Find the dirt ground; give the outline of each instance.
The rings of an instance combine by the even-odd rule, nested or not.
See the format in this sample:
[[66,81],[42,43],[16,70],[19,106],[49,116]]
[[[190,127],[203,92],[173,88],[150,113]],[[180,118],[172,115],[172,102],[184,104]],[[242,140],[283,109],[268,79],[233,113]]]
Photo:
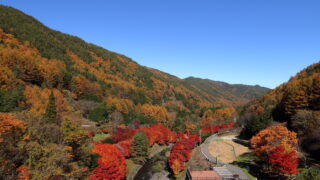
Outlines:
[[213,156],[218,157],[218,160],[223,162],[226,163],[230,163],[236,160],[236,158],[240,155],[250,151],[248,147],[245,146],[232,141],[232,139],[236,139],[236,136],[238,135],[226,135],[228,136],[223,136],[213,141],[209,144],[209,151]]

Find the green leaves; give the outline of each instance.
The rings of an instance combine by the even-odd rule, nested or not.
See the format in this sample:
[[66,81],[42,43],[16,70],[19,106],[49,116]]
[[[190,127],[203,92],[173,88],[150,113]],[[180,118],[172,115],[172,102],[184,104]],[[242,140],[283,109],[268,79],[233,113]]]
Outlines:
[[110,112],[111,112],[110,109],[103,104],[100,104],[89,113],[89,119],[96,122],[106,122],[107,120],[107,118]]
[[49,101],[46,109],[45,118],[46,118],[48,122],[55,123],[57,123],[57,111],[55,98],[52,90],[51,93],[49,97]]
[[147,161],[145,160],[148,158],[149,150],[149,144],[147,136],[143,131],[139,131],[133,138],[133,141],[131,146],[132,156],[132,160],[137,164],[142,164]]
[[24,93],[23,95],[24,90],[25,89],[21,86],[16,89],[12,91],[10,91],[0,90],[0,112],[7,112],[16,111],[21,109],[21,107],[19,107],[19,104],[25,100]]

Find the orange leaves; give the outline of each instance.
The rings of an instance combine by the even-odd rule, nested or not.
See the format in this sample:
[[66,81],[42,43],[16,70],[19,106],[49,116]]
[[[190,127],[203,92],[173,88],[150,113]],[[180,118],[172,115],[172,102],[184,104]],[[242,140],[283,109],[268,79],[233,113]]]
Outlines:
[[0,89],[5,90],[11,90],[15,88],[18,81],[17,80],[15,75],[14,74],[8,67],[0,65]]
[[134,105],[132,101],[128,99],[123,99],[112,97],[108,97],[106,101],[107,101],[108,106],[113,107],[118,111],[122,113],[128,113],[130,109],[133,109]]
[[290,131],[285,127],[281,125],[275,125],[261,131],[255,136],[250,140],[251,148],[252,148],[255,155],[259,157],[263,157],[265,154],[269,153],[277,146],[281,146],[285,148],[288,151],[294,150],[296,148],[298,140],[297,141],[296,133]]
[[84,76],[80,75],[75,75],[77,76],[73,76],[71,82],[71,89],[79,96],[85,93],[89,93],[94,94],[98,96],[101,96],[102,91],[100,86],[98,83],[92,82],[85,78]]
[[[61,61],[55,60],[51,60],[41,57],[40,53],[35,49],[28,46],[28,43],[19,43],[16,39],[9,35],[4,34],[1,29],[0,35],[1,39],[5,43],[0,45],[0,65],[7,67],[12,70],[14,69],[17,75],[17,78],[21,79],[21,80],[41,85],[43,80],[48,87],[56,87],[59,83],[62,84],[63,74],[62,72],[65,68],[65,64]],[[9,75],[8,70],[6,74]],[[11,78],[14,79],[15,75]],[[0,84],[1,86],[1,79]]]
[[88,178],[91,180],[121,180],[125,178],[126,172],[126,162],[124,157],[121,152],[115,145],[109,144],[104,144],[96,143],[94,148],[92,152],[100,155],[100,157],[98,160],[98,164],[99,164],[97,168],[93,170],[93,174]]
[[19,180],[29,180],[29,175],[30,177],[29,173],[28,166],[23,165],[21,166],[16,170],[19,172],[20,176],[19,175]]
[[235,110],[233,107],[230,107],[226,108],[218,109],[214,111],[210,109],[206,110],[203,115],[201,119],[202,126],[209,125],[213,123],[220,124],[218,123],[223,123],[223,121],[227,121],[231,119],[234,115],[236,111]]
[[[37,86],[27,86],[26,85],[24,94],[26,98],[27,98],[26,103],[30,105],[29,111],[34,115],[38,116],[44,114],[49,100],[49,97],[51,90],[47,89],[42,89]],[[59,113],[67,112],[71,111],[71,108],[67,101],[63,96],[63,95],[59,90],[55,89],[53,90],[56,100],[56,105]]]
[[131,145],[132,141],[131,139],[127,139],[129,140],[122,141],[117,144],[121,147],[120,149],[125,157],[130,157],[131,153]]
[[177,159],[173,160],[173,161],[170,167],[172,170],[174,174],[174,175],[178,175],[180,172],[184,170],[184,167],[182,163]]
[[214,114],[211,109],[207,109],[209,110],[206,110],[201,118],[201,122],[202,126],[208,125],[214,121]]
[[59,83],[62,87],[63,75],[62,70],[66,68],[65,64],[61,61],[55,60],[43,60],[38,66],[40,73],[41,76],[48,87],[56,87]]
[[12,143],[11,141],[17,141],[23,137],[21,136],[25,133],[26,129],[26,125],[23,121],[16,119],[13,115],[4,113],[0,113],[0,143],[2,143],[6,141],[10,141],[10,143]]
[[155,105],[144,104],[141,108],[142,111],[145,115],[153,118],[160,123],[165,124],[168,120],[168,114],[167,110],[163,107],[161,106]]
[[297,148],[297,140],[296,133],[290,131],[285,127],[280,125],[276,125],[268,128],[259,132],[256,136],[252,137],[250,141],[254,154],[267,164],[271,165],[273,171],[279,175],[286,174],[295,174],[298,172],[297,167],[298,167]]
[[146,134],[148,137],[149,142],[151,146],[155,143],[157,143],[161,145],[166,144],[172,143],[176,141],[176,133],[166,128],[161,124],[156,124],[149,127],[142,128],[142,129]]

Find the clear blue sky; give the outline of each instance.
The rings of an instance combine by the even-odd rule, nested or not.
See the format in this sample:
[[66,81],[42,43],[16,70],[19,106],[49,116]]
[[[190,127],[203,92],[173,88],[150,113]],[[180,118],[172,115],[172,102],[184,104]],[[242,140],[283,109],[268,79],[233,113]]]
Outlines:
[[297,72],[311,64],[320,61],[320,1],[316,0],[211,0],[105,0],[56,0],[52,1],[46,0],[0,0],[0,3],[14,7],[36,18],[51,28],[67,33],[78,36],[87,41],[101,46],[107,49],[129,56],[140,64],[158,69],[182,78],[193,76],[232,83],[257,84],[272,88],[286,81]]

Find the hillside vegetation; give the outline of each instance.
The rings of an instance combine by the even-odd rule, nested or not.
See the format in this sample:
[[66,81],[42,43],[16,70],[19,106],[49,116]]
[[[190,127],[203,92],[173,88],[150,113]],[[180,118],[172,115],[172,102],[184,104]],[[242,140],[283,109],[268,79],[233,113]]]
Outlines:
[[103,117],[108,115],[110,120],[119,123],[129,124],[138,118],[150,122],[158,121],[170,126],[178,119],[185,119],[195,124],[205,110],[212,107],[230,107],[242,105],[250,100],[261,95],[265,92],[265,88],[224,84],[223,86],[207,83],[213,89],[208,89],[188,80],[183,80],[157,70],[141,66],[129,58],[117,53],[111,52],[95,45],[87,43],[76,37],[52,30],[48,28],[33,18],[15,9],[0,5],[1,51],[0,55],[1,71],[1,85],[2,95],[0,101],[7,102],[6,98],[14,96],[16,100],[2,107],[2,112],[7,112],[20,109],[26,109],[38,115],[43,115],[51,88],[58,99],[58,108],[61,118],[75,114],[81,118],[88,118],[93,121],[100,122],[108,120]]
[[253,135],[268,126],[274,121],[283,122],[287,125],[289,129],[295,131],[298,135],[300,141],[303,148],[308,152],[319,158],[320,146],[320,135],[319,137],[320,129],[320,63],[316,63],[303,70],[293,77],[286,83],[281,85],[275,89],[266,94],[258,100],[251,103],[244,108],[240,122],[246,126],[246,130],[243,132],[249,135]]
[[[151,147],[156,143],[162,145],[180,142],[178,150],[185,149],[186,158],[198,141],[198,129],[208,125],[217,125],[230,128],[234,127],[226,124],[237,115],[235,107],[243,104],[263,93],[260,87],[238,86],[228,85],[228,89],[217,87],[219,92],[215,93],[211,90],[152,68],[141,66],[126,56],[106,50],[93,44],[87,43],[79,38],[50,29],[31,17],[13,8],[0,5],[0,179],[88,179],[102,179],[124,179],[127,171],[126,159],[132,158],[140,150],[131,147],[133,136],[140,131],[144,131],[148,139],[149,144],[143,143]],[[176,160],[172,167],[178,166],[177,173],[185,170],[184,164],[189,158],[180,159]],[[255,88],[259,93],[255,95],[255,90],[241,90]]]

